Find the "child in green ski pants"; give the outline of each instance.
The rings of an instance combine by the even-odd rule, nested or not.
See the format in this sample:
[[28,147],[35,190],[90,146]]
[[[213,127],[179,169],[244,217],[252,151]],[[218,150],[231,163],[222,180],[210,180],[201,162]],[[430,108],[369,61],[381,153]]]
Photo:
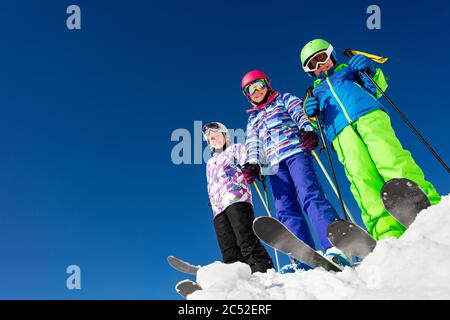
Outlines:
[[372,61],[364,55],[356,55],[351,58],[348,65],[342,64],[337,65],[336,54],[331,44],[323,39],[315,39],[306,44],[301,53],[302,68],[311,76],[317,78],[314,84],[314,95],[305,102],[305,112],[309,117],[313,116],[320,110],[326,137],[332,144],[351,184],[351,191],[361,210],[363,220],[369,232],[375,239],[380,240],[389,237],[400,237],[406,229],[386,211],[381,199],[380,193],[384,183],[394,178],[407,178],[417,183],[427,195],[432,205],[438,203],[441,197],[431,183],[425,180],[424,174],[407,150],[403,149],[392,128],[388,114],[384,107],[378,100],[381,94],[362,71],[367,69],[373,80],[384,90],[388,87],[382,69],[375,67]]

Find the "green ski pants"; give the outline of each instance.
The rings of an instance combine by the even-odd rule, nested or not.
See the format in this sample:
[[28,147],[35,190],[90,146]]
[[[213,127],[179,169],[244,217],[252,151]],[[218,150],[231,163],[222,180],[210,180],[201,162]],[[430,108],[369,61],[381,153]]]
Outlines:
[[337,153],[339,161],[344,165],[346,174],[351,184],[350,189],[362,212],[362,218],[369,232],[377,241],[389,237],[400,237],[406,229],[389,214],[383,206],[380,194],[383,184],[393,178],[407,178],[417,183],[424,191],[432,204],[438,203],[441,197],[431,183],[425,180],[424,174],[412,157],[410,152],[403,149],[393,130],[388,114],[381,110],[375,110],[361,117],[338,134],[332,143]]

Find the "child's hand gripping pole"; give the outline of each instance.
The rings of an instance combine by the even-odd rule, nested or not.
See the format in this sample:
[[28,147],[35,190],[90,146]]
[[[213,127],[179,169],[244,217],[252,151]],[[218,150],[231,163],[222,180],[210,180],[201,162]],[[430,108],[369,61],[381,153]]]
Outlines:
[[[450,168],[446,163],[439,155],[435,150],[421,134],[400,110],[394,103],[386,94],[383,90],[369,74],[368,70],[363,70],[363,72],[367,77],[375,86],[388,102],[400,115],[405,122],[416,135],[429,150],[437,160],[438,160],[448,173],[450,173]],[[343,54],[350,58],[354,55],[357,51],[350,49],[346,49]],[[379,62],[375,59],[372,59],[376,62]]]

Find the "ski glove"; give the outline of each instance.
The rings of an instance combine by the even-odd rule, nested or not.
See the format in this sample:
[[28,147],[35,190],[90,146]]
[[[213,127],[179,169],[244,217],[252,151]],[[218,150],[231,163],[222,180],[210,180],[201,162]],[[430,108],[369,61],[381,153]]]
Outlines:
[[365,56],[360,54],[357,54],[350,59],[349,64],[349,65],[353,71],[358,72],[363,71],[367,68],[369,70],[369,74],[373,76],[375,74],[376,70],[375,71],[375,66],[372,60]]
[[317,97],[309,97],[306,101],[305,105],[304,106],[304,110],[306,114],[308,117],[312,117],[316,116],[319,112],[319,101]]
[[249,163],[247,163],[243,165],[243,169],[242,170],[244,177],[244,178],[248,185],[249,184],[253,183],[255,180],[255,179],[260,177],[260,166],[257,164]]
[[310,150],[311,151],[318,147],[318,139],[316,135],[313,131],[301,131],[300,138],[301,147],[304,149]]

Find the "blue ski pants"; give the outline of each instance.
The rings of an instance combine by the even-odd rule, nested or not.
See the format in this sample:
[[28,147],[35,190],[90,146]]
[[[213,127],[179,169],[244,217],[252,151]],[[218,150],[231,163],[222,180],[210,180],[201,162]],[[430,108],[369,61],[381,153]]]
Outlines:
[[[278,170],[276,174],[270,176],[270,181],[277,217],[289,230],[311,247],[315,248],[312,232],[314,232],[324,251],[331,246],[326,231],[329,224],[339,218],[338,214],[327,199],[317,177],[313,163],[313,159],[310,152],[305,151],[294,155],[280,162]],[[309,217],[313,231],[309,229],[305,214]]]

